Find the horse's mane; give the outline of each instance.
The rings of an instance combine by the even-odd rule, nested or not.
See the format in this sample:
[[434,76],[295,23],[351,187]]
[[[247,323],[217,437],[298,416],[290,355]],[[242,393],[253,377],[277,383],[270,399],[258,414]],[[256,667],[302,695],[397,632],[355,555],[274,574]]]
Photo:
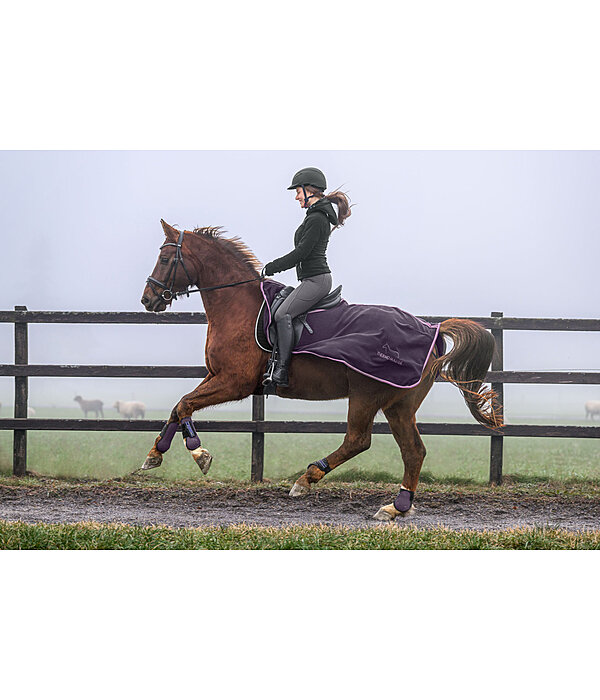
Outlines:
[[260,271],[262,264],[244,242],[238,237],[227,238],[222,235],[227,232],[221,226],[194,228],[192,233],[216,240],[228,250],[233,253],[236,258],[247,265],[254,272]]

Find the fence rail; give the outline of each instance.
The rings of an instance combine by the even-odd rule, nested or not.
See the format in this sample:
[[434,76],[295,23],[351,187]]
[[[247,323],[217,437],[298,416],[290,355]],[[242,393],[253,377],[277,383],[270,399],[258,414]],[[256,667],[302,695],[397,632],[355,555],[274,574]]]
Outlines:
[[[12,376],[15,380],[14,419],[0,419],[0,430],[13,431],[13,474],[23,476],[27,468],[27,430],[119,431],[160,431],[165,421],[149,420],[134,421],[105,419],[51,419],[27,417],[29,377],[203,378],[208,374],[205,366],[123,366],[101,365],[34,365],[28,363],[28,323],[81,324],[207,324],[205,313],[187,312],[152,313],[144,312],[77,312],[31,311],[19,305],[14,311],[0,311],[0,323],[14,323],[15,364],[0,364],[0,376]],[[497,352],[485,381],[490,382],[504,405],[504,384],[600,385],[600,372],[576,372],[504,371],[503,366],[504,330],[560,331],[600,331],[600,319],[554,319],[505,317],[499,312],[493,312],[490,317],[468,317],[491,331],[496,343]],[[600,426],[522,425],[506,425],[496,433],[476,423],[418,423],[418,429],[424,435],[490,436],[490,482],[499,484],[502,480],[504,437],[545,437],[600,438]],[[264,469],[264,434],[269,433],[345,433],[347,423],[342,421],[265,421],[265,401],[263,395],[254,395],[252,402],[252,421],[194,421],[199,432],[248,432],[252,435],[251,480],[262,481]],[[375,422],[373,434],[392,434],[387,423]],[[427,321],[438,324],[446,317],[422,316]]]
[[[208,374],[206,367],[202,366],[122,366],[100,365],[0,365],[0,376],[31,377],[110,377],[133,378],[137,377],[150,378],[202,378]],[[590,372],[574,372],[504,371],[490,371],[486,376],[486,382],[503,383],[554,384],[600,384],[600,373]],[[444,382],[439,379],[435,381]]]

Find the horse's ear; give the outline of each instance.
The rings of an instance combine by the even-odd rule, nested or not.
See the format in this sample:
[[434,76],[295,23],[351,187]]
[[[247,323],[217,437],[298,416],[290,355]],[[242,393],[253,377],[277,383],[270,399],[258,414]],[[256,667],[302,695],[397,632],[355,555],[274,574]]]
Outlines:
[[163,220],[161,218],[161,224],[163,228],[164,232],[168,239],[169,238],[177,238],[178,234],[178,232],[172,227]]

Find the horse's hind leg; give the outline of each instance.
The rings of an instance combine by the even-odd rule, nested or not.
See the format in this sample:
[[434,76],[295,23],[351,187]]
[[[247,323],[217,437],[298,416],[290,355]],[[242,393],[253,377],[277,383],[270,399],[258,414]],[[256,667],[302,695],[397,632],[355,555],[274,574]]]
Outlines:
[[347,431],[342,445],[334,452],[323,459],[309,465],[306,472],[296,481],[290,492],[290,496],[300,496],[308,493],[312,484],[318,482],[329,472],[370,447],[372,427],[375,416],[381,405],[377,397],[366,393],[350,395],[347,424]]
[[405,517],[409,516],[413,510],[412,502],[417,486],[422,465],[426,454],[426,450],[417,428],[414,408],[407,399],[406,403],[401,401],[383,410],[395,439],[400,448],[404,466],[404,473],[400,492],[394,502],[379,509],[374,517],[379,520],[388,521],[392,520],[399,515]]

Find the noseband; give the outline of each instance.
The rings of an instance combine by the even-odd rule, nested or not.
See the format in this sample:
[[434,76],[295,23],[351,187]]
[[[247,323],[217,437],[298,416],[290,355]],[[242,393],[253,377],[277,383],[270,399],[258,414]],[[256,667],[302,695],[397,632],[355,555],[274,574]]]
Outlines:
[[[174,246],[176,250],[167,275],[165,282],[162,282],[151,276],[147,277],[147,282],[157,298],[161,298],[167,302],[174,300],[184,295],[189,297],[189,293],[207,291],[240,285],[255,281],[260,280],[261,276],[239,282],[208,287],[191,289],[188,288],[194,284],[185,266],[182,253],[182,243],[185,231],[181,231],[177,243],[171,242],[167,242],[160,246],[160,250],[168,246]],[[177,268],[180,263],[187,277],[189,283],[185,290],[178,292],[173,291],[177,272]],[[162,291],[157,290],[154,285],[157,285]]]

